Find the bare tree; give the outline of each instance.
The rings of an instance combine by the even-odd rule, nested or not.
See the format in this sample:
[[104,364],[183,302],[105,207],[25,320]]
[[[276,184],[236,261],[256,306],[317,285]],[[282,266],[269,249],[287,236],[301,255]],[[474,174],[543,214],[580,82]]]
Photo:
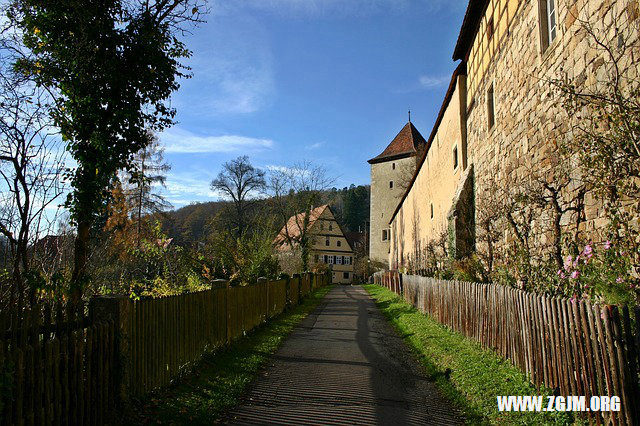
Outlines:
[[292,248],[299,248],[303,271],[309,270],[309,254],[313,241],[309,228],[312,210],[324,201],[324,192],[332,186],[334,180],[328,177],[325,169],[308,161],[304,161],[289,167],[272,168],[269,181],[268,188],[271,196],[270,201],[272,208],[278,219],[283,225],[282,237],[288,246]]
[[54,136],[46,106],[44,94],[32,86],[22,81],[9,69],[3,67],[0,74],[0,234],[6,238],[11,260],[11,281],[9,301],[22,305],[26,286],[26,276],[30,269],[30,262],[33,252],[34,243],[48,227],[52,226],[55,214],[46,214],[47,210],[63,192],[62,176],[64,151],[61,146],[61,141]]
[[252,166],[249,160],[248,156],[241,156],[223,164],[223,169],[211,183],[211,189],[221,192],[226,198],[230,199],[233,203],[234,212],[232,221],[238,237],[244,235],[248,222],[248,217],[249,211],[257,201],[256,196],[262,193],[266,187],[265,172]]

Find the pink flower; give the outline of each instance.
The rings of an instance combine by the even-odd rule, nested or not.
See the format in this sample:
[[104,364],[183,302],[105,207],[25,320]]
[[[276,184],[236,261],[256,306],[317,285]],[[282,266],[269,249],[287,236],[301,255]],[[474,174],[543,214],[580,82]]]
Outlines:
[[587,244],[584,249],[583,254],[587,259],[590,259],[593,255],[593,250],[590,244]]
[[579,271],[575,270],[571,275],[572,280],[573,279],[577,279],[578,278],[580,274]]
[[609,250],[611,247],[611,241],[608,240],[606,241],[604,246],[605,250]]
[[573,260],[571,255],[567,256],[564,263],[564,267],[565,271],[568,271],[571,267]]
[[616,282],[617,283],[621,283],[625,280],[621,277],[617,277]]
[[577,297],[578,296],[574,294],[572,298],[570,300],[571,303],[574,304],[575,304]]
[[575,259],[573,264],[573,268],[577,268],[580,258],[580,255],[577,255]]

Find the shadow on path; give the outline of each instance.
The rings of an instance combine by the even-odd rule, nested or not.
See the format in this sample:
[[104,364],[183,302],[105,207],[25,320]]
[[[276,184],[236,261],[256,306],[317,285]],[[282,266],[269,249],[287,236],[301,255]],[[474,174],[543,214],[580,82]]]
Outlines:
[[237,424],[347,424],[413,425],[438,424],[447,425],[461,423],[451,405],[439,395],[435,385],[426,379],[407,347],[382,316],[366,292],[360,287],[338,286],[328,294],[324,303],[297,328],[274,356],[267,367],[252,386],[243,403],[233,411],[226,422]]

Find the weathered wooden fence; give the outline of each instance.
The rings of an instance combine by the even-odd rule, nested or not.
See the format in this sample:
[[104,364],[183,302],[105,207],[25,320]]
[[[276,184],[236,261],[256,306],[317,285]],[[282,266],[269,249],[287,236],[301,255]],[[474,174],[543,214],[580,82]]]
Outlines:
[[602,395],[619,396],[622,402],[620,412],[603,413],[604,419],[590,411],[590,417],[599,423],[604,420],[619,424],[640,424],[640,384],[639,380],[640,352],[640,307],[635,307],[635,327],[628,308],[609,305],[593,305],[587,301],[573,301],[561,298],[542,296],[499,285],[438,280],[433,278],[387,272],[374,275],[375,283],[386,287],[402,296],[406,301],[442,324],[480,343],[483,347],[492,349],[524,371],[536,385],[557,389],[560,395],[583,395],[587,397]]
[[28,310],[0,311],[0,425],[67,424],[103,424],[116,407],[131,397],[136,398],[169,384],[187,366],[198,360],[206,351],[230,343],[270,318],[277,316],[289,305],[296,305],[313,290],[331,283],[330,275],[303,274],[286,280],[271,281],[263,280],[248,286],[230,287],[222,282],[210,290],[182,295],[134,301],[125,297],[101,297],[92,299],[88,308],[71,309],[65,306],[39,306]]
[[5,309],[0,313],[0,425],[63,424],[102,424],[115,404],[115,378],[116,358],[115,329],[113,323],[106,321],[90,322],[85,316],[85,306],[73,308],[69,305],[37,305],[25,310]]

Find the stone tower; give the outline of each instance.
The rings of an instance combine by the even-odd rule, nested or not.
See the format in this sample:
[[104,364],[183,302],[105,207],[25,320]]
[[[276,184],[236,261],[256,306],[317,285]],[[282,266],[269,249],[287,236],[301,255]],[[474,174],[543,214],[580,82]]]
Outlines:
[[418,130],[409,121],[395,137],[382,153],[368,161],[371,166],[370,231],[370,259],[377,261],[389,263],[390,233],[389,222],[406,188],[406,183],[413,173],[416,165],[415,157],[420,148],[427,143]]

